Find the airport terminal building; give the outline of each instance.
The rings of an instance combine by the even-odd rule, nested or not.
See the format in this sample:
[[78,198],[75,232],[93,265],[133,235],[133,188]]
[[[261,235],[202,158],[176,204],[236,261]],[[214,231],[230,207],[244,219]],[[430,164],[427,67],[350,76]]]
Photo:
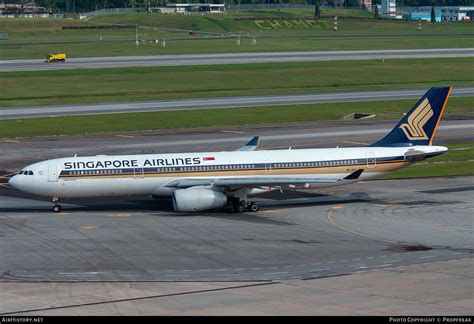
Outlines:
[[442,20],[451,21],[470,21],[474,19],[474,6],[446,6],[444,7],[438,7],[441,12],[441,14]]

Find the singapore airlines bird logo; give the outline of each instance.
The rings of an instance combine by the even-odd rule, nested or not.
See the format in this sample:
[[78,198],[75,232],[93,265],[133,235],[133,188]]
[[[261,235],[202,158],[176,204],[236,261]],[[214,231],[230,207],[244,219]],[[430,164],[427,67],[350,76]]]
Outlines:
[[408,123],[403,123],[400,127],[406,136],[410,140],[424,140],[428,139],[428,138],[423,128],[428,121],[434,114],[430,104],[426,97],[422,102],[408,118]]

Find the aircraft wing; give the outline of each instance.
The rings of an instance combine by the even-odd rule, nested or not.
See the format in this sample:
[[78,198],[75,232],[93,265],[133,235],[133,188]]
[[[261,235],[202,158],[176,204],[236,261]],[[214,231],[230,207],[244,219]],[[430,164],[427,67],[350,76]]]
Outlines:
[[252,151],[256,150],[259,144],[259,136],[255,136],[244,146],[243,146],[236,150],[234,151]]
[[362,173],[364,169],[359,169],[344,178],[338,179],[305,178],[279,178],[275,177],[257,178],[229,178],[207,179],[178,179],[166,184],[167,187],[184,188],[188,188],[198,186],[205,186],[224,187],[233,189],[243,187],[249,187],[268,186],[270,187],[286,185],[298,185],[315,184],[319,183],[321,184],[336,183],[340,181],[353,181],[358,179]]

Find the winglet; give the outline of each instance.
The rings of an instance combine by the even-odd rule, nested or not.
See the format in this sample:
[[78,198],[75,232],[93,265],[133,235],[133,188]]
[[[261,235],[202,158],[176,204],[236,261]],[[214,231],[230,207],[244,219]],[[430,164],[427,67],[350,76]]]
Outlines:
[[252,138],[245,146],[253,146],[257,147],[259,143],[259,136],[256,136]]
[[236,150],[237,151],[251,151],[256,150],[259,144],[259,136],[255,136],[244,146]]
[[359,178],[362,173],[363,173],[364,169],[359,169],[355,171],[347,176],[342,179],[344,180],[355,180]]

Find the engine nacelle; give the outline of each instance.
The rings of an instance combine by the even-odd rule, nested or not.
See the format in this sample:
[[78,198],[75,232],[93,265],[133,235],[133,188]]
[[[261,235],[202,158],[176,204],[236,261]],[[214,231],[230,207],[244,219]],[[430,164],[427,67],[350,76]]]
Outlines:
[[195,212],[207,210],[222,207],[227,204],[227,197],[224,193],[212,190],[207,189],[193,188],[187,189],[180,189],[173,192],[172,199],[174,211],[179,212]]

